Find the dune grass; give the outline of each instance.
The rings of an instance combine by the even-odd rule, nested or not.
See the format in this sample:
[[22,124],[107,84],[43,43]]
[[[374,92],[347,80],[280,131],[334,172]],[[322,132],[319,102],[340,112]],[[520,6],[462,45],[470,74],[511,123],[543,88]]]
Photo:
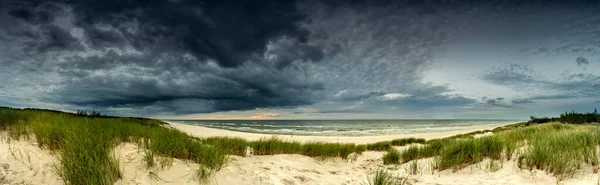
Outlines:
[[545,170],[560,179],[571,176],[585,164],[592,166],[594,172],[598,172],[598,165],[600,161],[598,147],[600,147],[600,130],[598,125],[573,125],[557,123],[539,125],[532,125],[525,127],[518,126],[498,131],[493,135],[476,138],[464,135],[460,137],[452,137],[427,141],[427,145],[419,146],[412,146],[398,153],[403,164],[404,163],[423,158],[434,157],[435,164],[434,168],[438,170],[452,169],[456,170],[461,169],[471,164],[479,163],[485,159],[490,159],[495,166],[495,161],[512,160],[517,149],[521,148],[522,152],[516,154],[519,166],[524,168]]
[[[175,158],[194,162],[201,165],[194,173],[193,177],[203,181],[212,174],[222,168],[226,161],[226,155],[232,155],[245,156],[249,147],[255,155],[296,154],[319,158],[339,157],[345,159],[352,153],[359,154],[367,150],[384,151],[388,150],[393,146],[399,146],[414,143],[425,143],[425,139],[410,138],[360,145],[341,143],[314,142],[302,143],[272,138],[250,141],[241,138],[223,137],[199,138],[192,137],[180,131],[161,126],[167,124],[157,120],[138,118],[125,118],[97,116],[78,115],[56,111],[29,109],[16,109],[0,107],[0,131],[5,131],[14,139],[35,139],[40,147],[46,149],[58,152],[61,159],[57,169],[66,184],[112,184],[121,177],[118,161],[111,152],[113,148],[122,143],[130,142],[143,149],[145,165],[149,169],[157,165],[157,159],[171,159]],[[161,167],[167,165],[160,163]]]
[[415,161],[410,162],[408,166],[407,166],[405,170],[409,173],[408,174],[412,175],[416,175],[420,173],[420,168],[419,164],[417,160],[413,160]]
[[394,149],[389,149],[387,153],[383,155],[383,161],[384,165],[393,164],[400,164],[400,160],[401,158],[400,153],[398,150]]
[[407,182],[405,178],[400,178],[394,175],[388,171],[382,168],[381,168],[377,170],[376,170],[372,177],[371,177],[367,179],[367,183],[364,185],[402,185],[407,184]]
[[392,146],[391,141],[379,141],[381,142],[371,143],[366,145],[366,149],[372,151],[386,151],[393,147]]
[[582,164],[586,163],[597,169],[599,159],[597,149],[599,141],[598,129],[584,128],[576,128],[550,134],[539,134],[532,136],[530,147],[526,149],[519,159],[519,165],[544,170],[561,178],[567,177],[572,175],[580,168]]
[[404,138],[392,140],[391,143],[392,146],[404,146],[409,144],[420,143],[418,144],[423,144],[427,141],[425,139],[419,138],[409,137],[411,138]]
[[500,159],[501,153],[503,148],[503,144],[500,137],[484,137],[480,139],[456,140],[448,142],[438,154],[437,153],[438,157],[436,159],[437,169],[442,170],[450,168],[460,169],[467,165],[479,162],[486,158],[490,158],[496,160]]
[[50,150],[57,151],[60,157],[60,162],[57,169],[66,184],[113,184],[121,175],[117,161],[111,153],[112,148],[124,142],[136,143],[141,147],[146,149],[153,154],[196,162],[209,171],[219,170],[225,162],[225,153],[219,149],[209,145],[203,144],[195,139],[179,131],[160,126],[156,121],[127,118],[84,117],[63,113],[35,110],[21,110],[6,108],[0,108],[0,129],[8,132],[10,137],[17,139],[25,138],[32,136],[36,139],[39,146]]

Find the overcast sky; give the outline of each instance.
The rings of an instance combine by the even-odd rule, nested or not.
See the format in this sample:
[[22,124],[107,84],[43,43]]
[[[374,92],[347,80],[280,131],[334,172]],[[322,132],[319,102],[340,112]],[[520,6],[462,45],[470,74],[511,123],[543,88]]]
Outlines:
[[423,1],[419,0],[382,2],[302,1],[221,1],[171,0],[137,1],[115,0],[49,1],[1,0],[0,8],[0,106],[45,108],[63,110],[95,110],[111,115],[187,119],[389,119],[444,118],[505,118],[528,119],[529,115],[554,116],[567,110],[590,111],[600,106],[600,5],[594,1]]

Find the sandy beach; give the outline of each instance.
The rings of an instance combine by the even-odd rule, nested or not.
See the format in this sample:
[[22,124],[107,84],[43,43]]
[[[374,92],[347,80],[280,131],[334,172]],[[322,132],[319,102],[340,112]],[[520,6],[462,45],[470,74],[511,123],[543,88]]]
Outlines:
[[382,141],[389,141],[394,139],[411,137],[429,139],[443,138],[459,134],[467,133],[480,130],[492,129],[496,126],[485,126],[474,128],[450,131],[407,134],[371,136],[317,136],[295,135],[266,134],[241,132],[197,126],[173,122],[167,122],[172,127],[197,137],[214,137],[218,136],[237,137],[243,138],[249,140],[258,140],[262,138],[268,138],[275,137],[290,141],[309,142],[319,141],[330,142],[364,144]]

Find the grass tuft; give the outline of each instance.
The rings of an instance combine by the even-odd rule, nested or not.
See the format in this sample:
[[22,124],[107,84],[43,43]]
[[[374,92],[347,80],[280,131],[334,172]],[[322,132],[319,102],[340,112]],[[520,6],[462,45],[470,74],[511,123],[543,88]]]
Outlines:
[[400,153],[398,150],[391,148],[393,149],[389,149],[387,153],[383,156],[383,161],[384,165],[393,164],[399,164],[401,158]]
[[389,150],[392,146],[392,143],[389,141],[380,141],[382,142],[370,143],[372,144],[367,144],[367,150],[374,151],[385,151]]
[[393,175],[393,174],[382,168],[383,169],[378,169],[372,177],[367,179],[367,181],[366,185],[402,185],[407,184],[407,180],[404,178],[399,178]]
[[396,146],[404,146],[410,144],[417,143],[422,144],[426,143],[426,140],[421,138],[417,138],[411,137],[412,138],[408,138],[396,139],[391,141],[391,145]]

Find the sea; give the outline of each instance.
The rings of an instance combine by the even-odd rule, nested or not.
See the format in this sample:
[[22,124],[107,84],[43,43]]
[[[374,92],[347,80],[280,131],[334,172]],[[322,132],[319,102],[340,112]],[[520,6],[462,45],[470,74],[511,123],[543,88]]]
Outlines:
[[167,121],[191,125],[195,125],[212,128],[222,129],[241,132],[275,134],[296,135],[336,136],[364,136],[387,135],[425,133],[447,131],[496,127],[523,121],[521,120],[476,120],[472,119],[466,120],[459,120],[455,119],[449,120],[435,119],[437,120],[167,120]]

